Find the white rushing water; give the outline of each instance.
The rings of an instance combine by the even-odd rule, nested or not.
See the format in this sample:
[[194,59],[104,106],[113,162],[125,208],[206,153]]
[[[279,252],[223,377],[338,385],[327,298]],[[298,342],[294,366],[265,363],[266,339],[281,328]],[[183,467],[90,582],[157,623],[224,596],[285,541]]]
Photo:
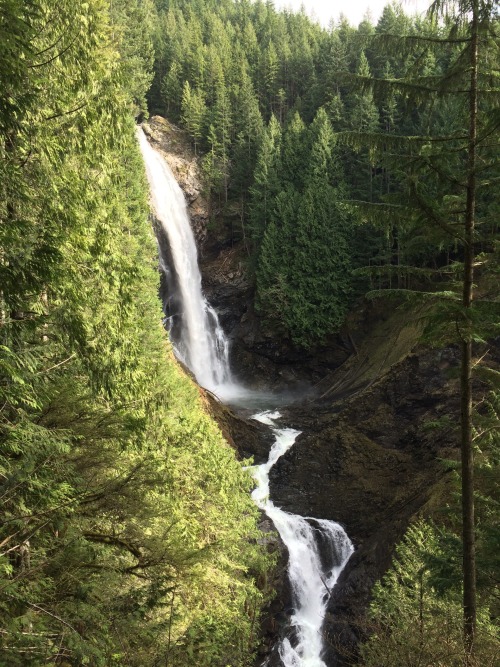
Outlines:
[[284,639],[279,647],[279,653],[284,667],[327,667],[321,657],[324,646],[322,635],[322,627],[331,591],[345,565],[353,552],[353,546],[343,528],[335,522],[290,514],[276,507],[269,497],[269,472],[278,459],[291,448],[300,432],[290,428],[277,428],[276,421],[280,416],[280,412],[262,412],[253,417],[271,427],[275,437],[275,442],[271,449],[267,463],[251,468],[257,484],[252,496],[258,507],[262,509],[273,522],[289,554],[288,572],[292,590],[294,609],[290,622],[295,631],[296,639],[293,646],[289,639]]
[[202,292],[196,244],[190,223],[185,200],[183,193],[167,163],[161,155],[151,147],[142,129],[138,129],[139,142],[144,161],[151,194],[153,209],[168,238],[178,282],[182,307],[182,334],[180,340],[176,342],[176,351],[180,359],[191,369],[200,385],[215,392],[224,386],[232,384],[228,358],[228,343],[220,326],[217,315],[207,302]]
[[[267,463],[251,469],[257,485],[251,497],[273,522],[289,552],[288,571],[292,588],[294,612],[290,620],[296,638],[283,640],[278,648],[284,667],[326,667],[321,657],[323,646],[321,630],[331,590],[353,550],[352,544],[340,525],[332,521],[314,519],[287,513],[275,506],[269,497],[269,471],[278,460],[294,443],[300,432],[290,428],[278,428],[275,423],[281,414],[267,411],[253,416],[271,428],[276,438]],[[154,211],[168,239],[174,267],[167,267],[165,257],[159,257],[165,274],[173,268],[177,277],[181,306],[181,334],[175,345],[176,354],[193,372],[199,384],[215,393],[225,402],[249,407],[272,403],[277,404],[274,394],[251,391],[233,380],[230,372],[227,340],[221,328],[216,314],[203,296],[196,247],[183,194],[164,158],[149,143],[142,129],[138,129],[138,137],[149,183]]]

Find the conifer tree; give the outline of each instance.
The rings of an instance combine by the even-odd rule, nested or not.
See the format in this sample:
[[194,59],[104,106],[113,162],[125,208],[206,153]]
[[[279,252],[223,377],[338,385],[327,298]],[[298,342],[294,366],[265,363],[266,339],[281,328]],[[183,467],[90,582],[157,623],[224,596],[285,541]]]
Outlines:
[[110,16],[116,32],[121,31],[119,43],[122,62],[122,74],[125,85],[129,87],[129,93],[135,107],[134,112],[137,117],[147,111],[146,96],[152,81],[154,53],[153,48],[153,25],[157,18],[155,8],[152,0],[136,0],[124,2],[120,0],[114,0],[110,5]]
[[[399,166],[399,191],[390,198],[391,203],[400,207],[406,220],[414,218],[420,235],[424,229],[430,238],[436,238],[436,232],[447,234],[460,249],[461,271],[460,294],[445,292],[437,306],[437,312],[458,335],[458,342],[461,348],[461,374],[460,389],[461,431],[460,435],[463,527],[462,532],[463,562],[463,639],[466,665],[474,665],[474,640],[477,614],[476,587],[473,459],[472,386],[472,345],[484,309],[474,299],[474,268],[478,242],[478,220],[489,218],[490,204],[487,191],[491,184],[491,169],[495,170],[495,162],[489,151],[490,142],[499,132],[498,118],[494,110],[500,96],[500,89],[493,82],[488,48],[497,40],[495,11],[492,2],[480,0],[450,4],[438,1],[431,6],[431,16],[443,17],[442,34],[403,39],[390,35],[386,40],[406,48],[417,45],[420,53],[414,54],[407,76],[388,82],[375,82],[375,90],[386,90],[388,85],[422,108],[434,105],[455,110],[452,115],[448,114],[448,125],[437,133],[428,120],[425,127],[427,135],[394,139],[391,144],[393,153],[392,166]],[[428,59],[420,57],[421,51],[436,48],[443,69],[429,77]],[[389,144],[388,135],[371,136],[373,150],[386,148]],[[383,208],[385,216],[398,213],[395,206]]]
[[276,96],[279,88],[278,83],[279,63],[277,51],[272,40],[266,49],[262,54],[261,65],[262,97],[261,101],[268,115],[271,115],[275,110]]
[[203,93],[198,89],[192,90],[189,81],[185,81],[182,95],[181,116],[182,122],[194,141],[195,155],[197,152],[197,148],[203,137],[204,131],[204,119],[206,110]]
[[233,155],[233,173],[234,187],[240,191],[240,196],[244,198],[251,181],[264,129],[263,119],[259,109],[258,102],[251,79],[248,72],[248,63],[244,60],[240,59],[238,82],[233,88],[232,108],[238,111],[234,115],[233,130],[236,140]]
[[[410,526],[401,542],[397,547],[391,567],[382,580],[375,585],[369,613],[369,626],[372,636],[362,645],[359,663],[363,667],[399,667],[403,665],[445,665],[449,667],[463,667],[464,661],[460,615],[461,600],[454,567],[456,543],[454,536],[433,524],[418,520]],[[497,639],[492,617],[495,613],[486,605],[479,617],[479,627],[481,638],[476,665],[483,667],[493,667],[496,659]]]
[[296,110],[287,121],[283,135],[281,154],[281,167],[280,178],[283,183],[289,185],[297,190],[301,189],[303,184],[308,151],[308,137],[306,131],[306,127],[299,113]]
[[274,203],[279,190],[280,157],[281,151],[281,127],[273,114],[263,135],[253,176],[253,183],[250,189],[250,198],[249,212],[251,237],[257,249],[260,244],[264,234],[273,217]]
[[220,172],[222,176],[222,182],[224,195],[224,199],[227,203],[228,197],[229,176],[230,162],[230,148],[232,141],[232,113],[230,100],[224,76],[218,82],[215,89],[215,99],[211,111],[210,118],[215,140],[211,140],[211,150],[217,154]]
[[[361,134],[376,132],[379,127],[379,114],[373,98],[373,94],[371,90],[354,93],[348,103],[349,113],[349,128]],[[352,156],[353,163],[350,169],[354,175],[355,183],[353,189],[353,196],[364,201],[373,201],[373,175],[374,165],[373,154],[365,148],[360,150],[357,154]],[[356,75],[365,79],[370,79],[370,67],[364,51],[362,50]]]
[[181,110],[181,104],[183,92],[183,87],[181,82],[182,70],[181,66],[177,61],[173,61],[167,73],[163,78],[161,85],[161,93],[164,100],[164,106],[166,115],[174,121],[178,120]]

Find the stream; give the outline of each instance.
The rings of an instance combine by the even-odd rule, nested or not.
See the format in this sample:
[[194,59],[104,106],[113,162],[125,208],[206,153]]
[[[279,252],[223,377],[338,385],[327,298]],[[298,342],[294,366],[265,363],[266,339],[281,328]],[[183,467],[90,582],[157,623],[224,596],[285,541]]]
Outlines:
[[203,296],[196,245],[183,193],[163,156],[151,146],[143,130],[139,128],[137,132],[151,193],[151,202],[157,219],[168,239],[171,257],[164,257],[160,247],[160,267],[165,274],[170,290],[175,291],[177,307],[175,312],[165,314],[171,323],[170,334],[177,357],[191,370],[199,384],[213,393],[225,404],[261,410],[251,417],[268,426],[275,437],[267,463],[249,468],[256,482],[252,497],[257,506],[271,519],[288,553],[288,575],[291,585],[293,609],[288,635],[278,643],[277,648],[283,667],[328,667],[322,658],[324,650],[322,627],[332,589],[354,549],[344,529],[334,521],[294,515],[276,507],[270,498],[269,479],[270,470],[280,457],[292,447],[301,432],[280,425],[280,412],[261,408],[281,402],[279,396],[251,390],[239,384],[233,377],[229,361],[229,343],[219,323],[217,314]]

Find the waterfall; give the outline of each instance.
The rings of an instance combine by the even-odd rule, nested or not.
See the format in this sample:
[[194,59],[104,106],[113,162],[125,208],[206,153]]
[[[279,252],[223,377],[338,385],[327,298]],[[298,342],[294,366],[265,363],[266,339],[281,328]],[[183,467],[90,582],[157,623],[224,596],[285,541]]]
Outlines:
[[[277,397],[265,392],[255,392],[239,385],[232,379],[229,367],[228,343],[215,312],[203,297],[196,247],[183,194],[164,158],[151,147],[143,131],[139,128],[138,137],[150,186],[152,203],[156,216],[168,238],[173,266],[169,266],[168,258],[160,256],[160,264],[165,275],[175,273],[179,294],[175,296],[181,307],[179,332],[173,341],[176,353],[194,374],[199,384],[211,390],[227,402],[254,407],[271,400],[277,405]],[[269,471],[278,460],[294,443],[300,432],[290,428],[279,429],[275,426],[280,413],[266,411],[253,416],[271,428],[275,436],[275,441],[266,464],[250,468],[257,484],[252,496],[255,502],[272,520],[289,553],[288,571],[291,584],[295,611],[291,618],[291,625],[295,632],[295,639],[283,639],[278,648],[284,667],[326,667],[321,657],[323,646],[321,631],[331,590],[353,550],[352,544],[341,526],[335,522],[290,514],[276,507],[269,498]]]
[[353,552],[353,546],[343,528],[335,522],[290,514],[276,507],[269,497],[269,472],[280,457],[291,448],[300,432],[290,428],[276,429],[276,421],[281,415],[277,412],[262,412],[253,417],[271,427],[275,436],[275,442],[271,449],[267,463],[251,468],[257,484],[252,496],[258,507],[262,509],[272,521],[288,551],[289,556],[288,573],[292,590],[294,609],[290,622],[296,636],[294,644],[286,637],[278,647],[283,667],[326,667],[321,655],[323,650],[322,627],[331,591],[345,565]]
[[154,212],[168,239],[178,283],[179,297],[182,304],[180,334],[177,339],[173,341],[177,355],[192,371],[200,385],[217,393],[221,388],[232,384],[229,362],[229,346],[218,320],[216,312],[209,306],[202,292],[196,244],[192,230],[183,193],[167,163],[159,153],[151,147],[142,129],[138,129],[138,138],[146,169]]

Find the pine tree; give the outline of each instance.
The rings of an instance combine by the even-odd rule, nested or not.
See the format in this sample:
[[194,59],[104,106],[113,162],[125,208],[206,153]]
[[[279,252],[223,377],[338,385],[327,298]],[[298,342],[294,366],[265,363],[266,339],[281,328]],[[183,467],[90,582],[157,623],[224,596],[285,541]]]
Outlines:
[[[388,82],[375,82],[375,90],[386,90],[388,85],[408,97],[414,107],[454,109],[446,127],[436,133],[429,115],[425,128],[427,135],[389,140],[388,135],[372,136],[371,144],[376,150],[392,145],[391,167],[399,166],[399,191],[390,198],[392,206],[383,209],[385,215],[398,217],[396,203],[404,213],[405,221],[414,219],[413,229],[420,235],[425,230],[431,240],[444,234],[460,248],[461,271],[460,294],[447,292],[431,297],[438,300],[437,313],[457,334],[461,349],[461,433],[460,437],[463,521],[463,636],[466,665],[474,664],[474,640],[477,612],[476,589],[473,456],[472,387],[472,344],[485,309],[474,299],[473,287],[475,258],[478,245],[478,221],[489,217],[491,204],[487,194],[491,176],[496,169],[490,150],[491,137],[498,136],[499,124],[494,108],[500,96],[500,89],[493,83],[488,46],[497,39],[495,32],[495,11],[491,2],[472,1],[451,6],[437,1],[431,8],[431,14],[443,17],[442,35],[436,37],[435,32],[415,38],[385,37],[388,41],[407,48],[416,44],[420,52],[414,55],[407,76]],[[436,48],[441,70],[429,77],[428,59],[420,57],[420,53]]]
[[199,89],[192,90],[189,81],[185,81],[183,89],[181,111],[181,119],[184,126],[194,141],[195,154],[197,154],[197,148],[203,137],[204,133],[204,121],[206,112],[206,108],[203,94]]
[[232,113],[230,100],[224,77],[217,84],[215,91],[215,100],[211,110],[210,118],[215,140],[211,142],[211,150],[216,152],[220,171],[222,175],[222,180],[224,199],[227,203],[228,197],[228,193],[230,162],[230,148],[232,141]]
[[280,178],[283,183],[288,184],[298,190],[302,189],[305,171],[304,167],[306,163],[308,150],[308,137],[306,131],[306,127],[299,113],[295,110],[292,114],[287,123],[283,134],[281,156],[281,167]]
[[278,83],[279,61],[277,52],[272,40],[264,52],[263,50],[261,61],[261,78],[262,84],[261,101],[266,111],[266,115],[270,116],[275,111],[276,97],[279,88]]
[[[376,132],[379,127],[379,113],[374,101],[372,90],[356,92],[348,102],[349,114],[349,128],[361,134]],[[352,156],[353,164],[349,168],[352,174],[356,174],[354,182],[353,193],[354,198],[372,202],[374,198],[373,176],[374,166],[374,156],[366,148],[360,150],[357,154]],[[356,75],[365,79],[370,79],[370,68],[364,51],[362,50]]]
[[161,94],[164,101],[166,115],[173,120],[178,120],[180,116],[183,87],[181,81],[182,69],[178,61],[173,61],[161,84]]
[[234,115],[233,132],[236,137],[236,144],[233,154],[233,165],[234,187],[240,190],[242,198],[248,190],[251,180],[264,130],[263,118],[260,112],[258,102],[248,70],[248,65],[244,59],[239,59],[238,83],[233,89],[232,108],[238,111]]
[[332,130],[325,110],[320,109],[308,131],[311,146],[307,162],[304,166],[305,180],[293,236],[292,265],[290,308],[287,318],[289,328],[295,341],[307,345],[310,339],[320,340],[325,336],[338,330],[342,324],[348,306],[350,289],[349,214],[343,201],[346,197],[341,168],[336,157]]
[[116,32],[121,31],[121,37],[119,41],[122,64],[122,74],[125,85],[129,87],[129,94],[135,107],[134,112],[137,117],[147,111],[146,96],[152,81],[154,53],[153,48],[153,26],[157,18],[155,8],[152,0],[136,0],[124,2],[123,0],[114,0],[110,5],[110,17]]
[[251,200],[249,208],[251,237],[257,249],[258,249],[269,223],[273,220],[274,203],[279,190],[280,157],[281,149],[281,128],[275,116],[273,115],[263,135],[253,176],[253,183],[250,189]]
[[[449,667],[461,667],[467,659],[462,643],[460,616],[460,593],[453,569],[456,546],[455,537],[432,524],[419,520],[409,527],[403,540],[397,547],[391,567],[382,580],[375,585],[373,592],[373,601],[370,608],[368,625],[371,635],[361,648],[360,664],[364,667],[399,667],[403,665],[445,665]],[[487,606],[480,615],[479,624],[481,639],[476,664],[485,667],[493,667],[496,659],[496,633]]]

